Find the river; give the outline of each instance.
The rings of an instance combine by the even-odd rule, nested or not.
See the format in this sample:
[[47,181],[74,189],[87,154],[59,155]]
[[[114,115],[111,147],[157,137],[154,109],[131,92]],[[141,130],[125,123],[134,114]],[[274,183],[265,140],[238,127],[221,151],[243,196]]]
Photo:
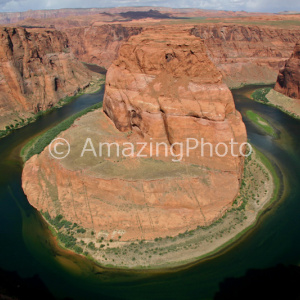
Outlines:
[[[74,299],[212,299],[219,288],[219,284],[227,278],[244,276],[250,268],[263,269],[273,267],[279,264],[289,264],[298,265],[300,261],[300,171],[300,121],[296,120],[276,109],[250,100],[245,96],[260,86],[248,86],[232,91],[238,111],[242,113],[247,129],[249,140],[280,167],[285,185],[285,195],[261,216],[257,225],[237,242],[210,258],[193,264],[183,269],[168,271],[153,271],[107,270],[98,267],[92,262],[80,256],[59,248],[42,218],[29,204],[21,188],[21,175],[23,164],[19,156],[22,146],[34,136],[50,128],[75,113],[102,100],[103,92],[90,95],[83,95],[63,107],[43,116],[35,122],[14,132],[0,141],[0,236],[1,240],[0,255],[0,275],[4,278],[7,271],[15,271],[14,276],[25,283],[26,278],[33,277],[31,287],[41,290],[41,285],[57,298],[68,297]],[[279,134],[279,138],[275,140],[263,133],[245,118],[248,108],[260,114],[274,126]]]

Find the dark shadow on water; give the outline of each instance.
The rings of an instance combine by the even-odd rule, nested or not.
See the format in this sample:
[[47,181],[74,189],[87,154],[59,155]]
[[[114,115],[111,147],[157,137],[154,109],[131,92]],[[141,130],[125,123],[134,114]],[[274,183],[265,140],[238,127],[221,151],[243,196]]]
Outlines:
[[55,298],[49,291],[45,285],[40,278],[36,275],[32,277],[28,278],[21,278],[16,272],[12,272],[6,271],[0,269],[0,299],[32,299],[32,300],[36,299],[51,300]]
[[300,299],[300,291],[299,287],[300,279],[300,267],[293,265],[286,266],[282,265],[277,265],[277,266],[261,270],[253,269],[248,270],[245,276],[238,278],[228,278],[221,282],[219,292],[217,292],[214,298],[216,300],[237,300],[244,299],[242,300],[253,299]]

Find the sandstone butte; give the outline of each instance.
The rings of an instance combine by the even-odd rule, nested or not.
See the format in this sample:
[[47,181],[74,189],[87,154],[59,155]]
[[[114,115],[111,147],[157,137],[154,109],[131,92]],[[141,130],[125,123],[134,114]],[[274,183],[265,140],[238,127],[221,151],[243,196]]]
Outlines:
[[87,86],[93,78],[99,75],[90,71],[74,57],[68,46],[69,43],[66,34],[56,30],[46,29],[28,29],[20,28],[0,27],[0,116],[1,120],[0,124],[2,128],[10,124],[16,117],[14,113],[19,113],[30,112],[34,113],[51,107],[64,97],[74,95],[78,90]]
[[300,42],[298,42],[295,47],[293,52],[290,58],[286,62],[284,67],[280,69],[274,89],[279,92],[286,95],[291,98],[300,99]]
[[100,233],[106,233],[108,238],[113,238],[117,231],[123,241],[142,239],[150,240],[158,237],[175,236],[187,230],[210,224],[222,216],[231,206],[239,191],[243,170],[244,160],[242,156],[210,157],[208,150],[202,158],[199,148],[181,162],[173,162],[162,154],[157,157],[147,158],[127,157],[94,157],[92,153],[84,154],[84,160],[80,156],[86,137],[90,137],[96,146],[100,142],[135,142],[140,141],[165,142],[171,145],[189,138],[204,139],[214,145],[219,142],[229,143],[232,138],[240,145],[247,140],[246,131],[240,113],[236,110],[231,92],[222,80],[222,75],[207,56],[204,41],[190,34],[189,30],[173,30],[162,27],[145,29],[141,34],[133,36],[121,46],[118,57],[108,69],[103,109],[92,112],[76,121],[72,127],[59,135],[71,143],[71,154],[63,160],[56,160],[51,157],[47,148],[39,155],[33,156],[25,165],[22,177],[23,189],[30,203],[39,210],[46,211],[53,217],[62,214],[64,218],[94,231],[96,236]]

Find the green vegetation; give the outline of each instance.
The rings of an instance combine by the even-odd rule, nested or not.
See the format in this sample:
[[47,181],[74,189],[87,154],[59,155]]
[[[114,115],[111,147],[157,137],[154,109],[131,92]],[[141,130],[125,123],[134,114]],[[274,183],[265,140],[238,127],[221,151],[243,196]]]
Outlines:
[[89,112],[93,111],[102,107],[102,103],[98,103],[96,104],[91,106],[73,115],[67,119],[56,126],[50,129],[46,132],[37,137],[30,141],[23,147],[21,151],[21,155],[23,159],[23,161],[27,161],[29,159],[34,155],[39,154],[43,151],[45,147],[49,145],[54,138],[63,131],[67,129],[73,124],[76,119],[88,113]]
[[253,99],[259,102],[266,103],[270,102],[269,101],[266,97],[266,96],[270,91],[272,88],[270,87],[266,87],[268,88],[261,88],[254,91],[251,96]]
[[[56,236],[61,244],[65,247],[69,249],[71,249],[78,254],[82,254],[84,249],[80,246],[86,246],[85,242],[81,240],[80,243],[74,235],[75,231],[73,230],[77,228],[80,226],[78,224],[65,220],[62,215],[58,215],[54,218],[51,217],[48,211],[45,212],[41,211],[41,213],[47,221],[52,227],[50,229],[52,233]],[[80,227],[81,228],[77,229],[77,233],[85,233],[86,231],[84,228]],[[95,250],[94,244],[93,243],[89,243],[87,247],[88,247]]]
[[275,131],[268,121],[266,120],[256,113],[250,110],[249,109],[246,113],[247,117],[255,124],[265,132],[270,135],[274,137],[277,137],[277,135]]
[[36,120],[37,117],[33,116],[34,117],[24,118],[26,119],[18,117],[20,118],[17,120],[18,119],[13,120],[16,122],[13,124],[7,125],[5,129],[6,130],[0,130],[0,138],[2,138],[9,134],[13,131],[20,128],[25,126]]
[[300,105],[298,100],[289,97],[274,90],[274,89],[267,87],[269,88],[265,88],[259,89],[253,92],[251,96],[255,101],[274,107],[289,115],[294,118],[299,119],[300,119]]
[[275,169],[274,165],[271,162],[264,154],[257,149],[255,147],[255,151],[256,155],[265,166],[271,174],[273,179],[274,187],[274,189],[271,200],[269,201],[269,205],[275,201],[278,198],[281,185],[281,182],[277,172]]

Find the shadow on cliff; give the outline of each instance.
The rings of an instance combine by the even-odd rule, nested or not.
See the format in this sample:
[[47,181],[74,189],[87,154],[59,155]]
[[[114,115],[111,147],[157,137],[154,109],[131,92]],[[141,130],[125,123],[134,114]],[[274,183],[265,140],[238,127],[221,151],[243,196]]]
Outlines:
[[288,266],[278,265],[275,267],[269,268],[264,270],[250,269],[245,276],[238,278],[228,278],[220,283],[219,292],[217,292],[214,298],[216,300],[224,300],[228,299],[232,300],[239,299],[291,299],[300,299],[300,291],[299,287],[300,279],[300,267],[292,265]]
[[137,20],[146,18],[159,19],[189,19],[185,17],[180,17],[180,18],[172,16],[172,14],[168,13],[160,13],[159,11],[150,9],[151,10],[145,11],[129,11],[121,13],[118,14],[122,16],[122,17],[127,18],[133,20]]

